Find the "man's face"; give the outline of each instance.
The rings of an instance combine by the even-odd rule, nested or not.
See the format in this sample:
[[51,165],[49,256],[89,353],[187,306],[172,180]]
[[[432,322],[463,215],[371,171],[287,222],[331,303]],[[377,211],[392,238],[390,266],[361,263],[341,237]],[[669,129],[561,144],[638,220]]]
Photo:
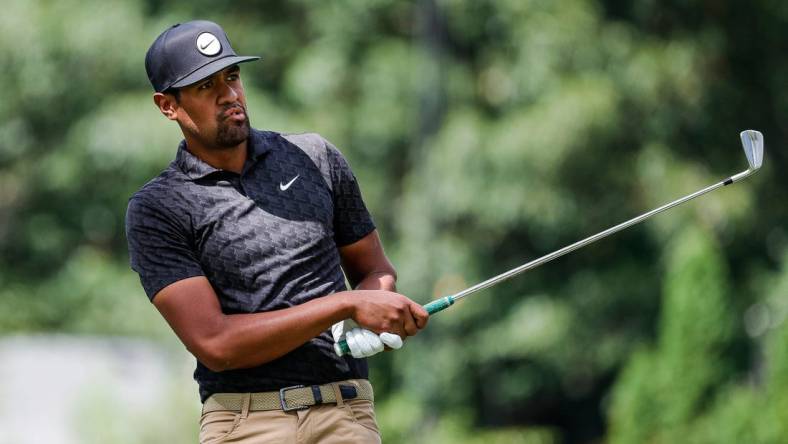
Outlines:
[[235,147],[247,139],[250,129],[243,86],[240,77],[240,70],[236,64],[192,85],[180,89],[180,96],[177,104],[176,119],[182,128],[198,140],[206,148],[223,149]]

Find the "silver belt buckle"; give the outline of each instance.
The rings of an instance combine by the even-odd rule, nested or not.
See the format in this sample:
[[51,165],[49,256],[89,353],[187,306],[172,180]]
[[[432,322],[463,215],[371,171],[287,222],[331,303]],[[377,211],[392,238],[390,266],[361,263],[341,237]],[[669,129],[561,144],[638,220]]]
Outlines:
[[288,407],[285,397],[287,391],[293,389],[304,388],[304,385],[294,385],[296,386],[291,386],[279,389],[279,393],[280,405],[283,411],[285,412],[297,410],[301,410],[308,409],[310,406],[304,406]]

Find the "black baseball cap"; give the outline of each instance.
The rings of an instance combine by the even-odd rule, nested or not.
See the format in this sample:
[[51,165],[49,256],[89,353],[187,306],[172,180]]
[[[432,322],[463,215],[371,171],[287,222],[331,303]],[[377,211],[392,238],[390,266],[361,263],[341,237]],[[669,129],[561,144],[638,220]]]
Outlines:
[[225,32],[218,24],[203,20],[196,20],[172,26],[159,35],[148,50],[145,59],[145,65],[148,77],[155,91],[162,92],[170,88],[179,88],[193,84],[218,72],[231,65],[260,59],[255,56],[238,56],[232,48]]

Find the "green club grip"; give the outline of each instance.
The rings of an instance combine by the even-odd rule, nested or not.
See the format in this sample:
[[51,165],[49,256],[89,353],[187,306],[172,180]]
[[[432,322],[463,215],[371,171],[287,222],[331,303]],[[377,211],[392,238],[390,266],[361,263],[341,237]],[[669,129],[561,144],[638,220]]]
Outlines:
[[454,304],[454,300],[451,296],[447,296],[436,300],[429,303],[422,307],[431,315],[441,311],[445,309]]
[[[455,303],[451,296],[447,296],[431,302],[422,307],[431,315],[441,311],[449,307]],[[342,339],[334,344],[335,351],[339,357],[340,356],[350,354],[351,352],[346,340]]]
[[350,348],[349,347],[345,339],[342,339],[334,344],[335,352],[336,352],[338,356],[342,356],[351,354]]

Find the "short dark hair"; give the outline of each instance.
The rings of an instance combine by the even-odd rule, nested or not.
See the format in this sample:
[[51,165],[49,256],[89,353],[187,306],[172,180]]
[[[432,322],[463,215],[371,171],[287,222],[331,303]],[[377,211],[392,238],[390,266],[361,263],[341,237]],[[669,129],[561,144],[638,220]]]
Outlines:
[[170,94],[175,97],[176,102],[180,102],[180,88],[175,88],[171,87],[162,92],[166,94]]

